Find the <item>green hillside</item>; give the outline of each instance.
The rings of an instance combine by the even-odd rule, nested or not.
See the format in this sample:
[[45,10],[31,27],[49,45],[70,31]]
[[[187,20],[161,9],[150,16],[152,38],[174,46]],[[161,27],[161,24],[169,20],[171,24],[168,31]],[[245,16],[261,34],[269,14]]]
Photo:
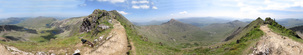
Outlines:
[[[89,23],[102,24],[110,26],[112,25],[108,22],[109,19],[113,19],[113,17],[108,17],[115,14],[108,13],[108,11],[97,9],[96,9],[91,15],[83,17],[78,17],[67,19],[60,21],[55,21],[55,19],[51,18],[40,17],[31,19],[28,19],[20,23],[16,26],[17,25],[10,25],[0,26],[1,27],[8,27],[0,29],[1,33],[0,34],[0,40],[10,40],[8,41],[0,41],[1,44],[10,45],[8,46],[13,46],[23,51],[27,51],[30,52],[35,53],[38,51],[49,52],[49,50],[54,50],[54,53],[61,55],[68,53],[69,54],[73,53],[76,48],[83,48],[85,47],[77,46],[76,45],[82,42],[81,41],[80,37],[89,41],[92,41],[100,36],[104,35],[105,37],[103,38],[106,38],[108,34],[111,30],[111,28],[103,30],[100,30],[101,28],[99,27],[93,27],[91,31],[87,32],[82,32],[78,31],[82,28],[80,28],[83,23],[84,22]],[[92,22],[93,19],[97,19],[98,22]],[[100,13],[109,14],[107,15],[101,15]],[[89,21],[82,21],[86,19],[91,20]],[[6,31],[5,33],[3,29],[7,30]],[[97,31],[99,32],[96,31],[99,30],[101,31]],[[34,32],[34,33],[31,32],[35,31]],[[91,34],[94,33],[94,35]],[[64,51],[66,52],[61,52]]]
[[284,36],[287,36],[292,39],[299,42],[303,42],[302,38],[295,32],[293,31],[295,31],[293,27],[291,31],[291,29],[287,29],[286,27],[279,24],[274,20],[269,17],[265,19],[266,22],[265,23],[270,25],[267,26],[273,30],[273,32],[274,32]]
[[210,33],[207,32],[202,30],[201,28],[188,24],[183,23],[179,21],[172,19],[171,20],[167,22],[162,24],[163,25],[156,25],[144,26],[138,27],[138,30],[139,34],[148,39],[148,41],[155,43],[160,43],[160,42],[164,44],[165,45],[172,46],[170,47],[184,48],[203,45],[208,45],[215,42],[209,41],[203,41],[206,40],[210,39],[213,37],[209,37]]
[[[127,35],[128,43],[127,50],[129,50],[126,54],[135,55],[198,55],[244,55],[252,52],[252,48],[260,38],[264,35],[263,31],[259,29],[261,25],[267,24],[273,31],[279,34],[286,36],[290,38],[299,42],[303,42],[303,40],[294,31],[302,32],[300,27],[293,28],[287,29],[283,26],[279,24],[274,20],[268,17],[265,21],[260,18],[258,18],[250,23],[247,23],[236,20],[231,22],[223,23],[215,23],[206,25],[202,27],[198,27],[190,24],[183,23],[177,20],[173,19],[160,25],[137,26],[133,24],[125,17],[115,10],[111,11],[96,9],[90,15],[81,17],[76,17],[58,21],[56,19],[48,17],[40,17],[28,19],[16,25],[1,25],[0,32],[0,43],[10,46],[13,46],[23,51],[31,52],[36,53],[39,51],[48,52],[53,49],[56,54],[62,55],[66,53],[73,53],[75,49],[80,49],[81,51],[89,49],[95,51],[98,46],[90,48],[86,45],[81,45],[81,39],[85,39],[89,41],[93,41],[104,35],[102,41],[106,41],[107,37],[112,35],[117,32],[111,30],[119,30],[116,28],[113,29],[113,26],[121,26],[115,24],[120,22],[121,24],[125,29]],[[100,44],[100,47],[107,47],[102,45],[102,43],[93,43],[96,44]],[[101,26],[108,26],[107,30],[101,27]],[[114,22],[115,25],[112,24],[112,20],[119,22]],[[114,42],[113,40],[108,42]]]
[[212,40],[221,41],[223,40],[230,35],[233,35],[231,33],[234,31],[239,31],[239,29],[244,27],[249,23],[242,22],[238,20],[235,20],[235,21],[224,23],[216,23],[212,24],[202,27],[202,29],[210,33],[213,33],[209,35],[211,36],[209,37],[216,37],[216,39],[212,39]]
[[[158,44],[160,43],[155,43],[147,41],[145,41],[146,39],[146,37],[144,37],[138,34],[139,32],[137,31],[138,29],[134,27],[139,27],[134,25],[130,22],[130,21],[120,14],[117,11],[113,10],[115,11],[110,11],[110,13],[115,14],[116,19],[123,25],[126,30],[127,36],[129,40],[131,48],[135,48],[133,49],[132,49],[128,52],[132,55],[132,54],[143,55],[151,54],[152,55],[160,55],[164,54],[173,55],[183,53],[178,49],[177,49],[164,45]],[[131,44],[132,43],[134,44]]]
[[303,26],[295,26],[297,27],[288,28],[293,31],[297,34],[298,34],[298,35],[302,40],[303,36]]
[[243,28],[241,28],[242,30],[235,35],[234,36],[234,37],[230,39],[230,40],[226,42],[221,44],[215,45],[208,47],[197,48],[197,49],[187,51],[183,54],[188,54],[209,55],[209,54],[214,55],[242,55],[251,51],[248,50],[248,47],[252,46],[256,41],[257,40],[263,35],[265,34],[259,29],[260,25],[261,25],[265,22],[260,18],[259,18],[254,21],[253,21],[249,24]]
[[17,24],[25,20],[26,19],[28,18],[24,18],[14,17],[9,17],[11,18],[4,19],[0,19],[0,25],[6,25],[13,24]]
[[30,18],[23,21],[17,24],[19,26],[21,26],[29,28],[41,28],[49,26],[50,24],[51,23],[57,20],[55,18],[47,17],[37,17],[35,18]]

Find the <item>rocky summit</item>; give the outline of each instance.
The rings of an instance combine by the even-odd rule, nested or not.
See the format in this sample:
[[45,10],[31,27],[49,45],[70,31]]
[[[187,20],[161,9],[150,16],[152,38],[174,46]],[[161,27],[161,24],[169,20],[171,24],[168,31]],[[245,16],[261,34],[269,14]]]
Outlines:
[[112,16],[109,14],[110,13],[104,10],[103,10],[98,9],[94,10],[92,14],[84,18],[80,27],[80,32],[87,32],[91,31],[95,32],[102,31],[102,29],[107,29],[105,28],[101,28],[105,26],[106,27],[109,25],[107,24],[108,25],[104,24],[101,23],[105,23],[109,21],[109,23],[112,19]]

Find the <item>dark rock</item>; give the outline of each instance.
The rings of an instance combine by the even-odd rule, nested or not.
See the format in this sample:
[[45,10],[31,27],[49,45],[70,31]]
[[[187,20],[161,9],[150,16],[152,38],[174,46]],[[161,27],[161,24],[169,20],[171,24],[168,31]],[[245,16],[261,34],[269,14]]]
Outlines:
[[239,43],[242,41],[238,40],[235,42]]
[[75,53],[72,55],[80,55],[80,53]]
[[163,43],[161,42],[158,43],[162,46],[163,46]]
[[[108,14],[110,13],[104,10],[96,9],[97,10],[93,10],[95,11],[87,17],[84,18],[82,23],[80,27],[80,30],[78,31],[83,32],[88,32],[92,31],[93,32],[94,35],[97,35],[95,34],[94,33],[98,32],[101,31],[103,31],[98,29],[102,28],[100,29],[106,29],[108,28],[101,27],[100,24],[105,23],[108,21],[105,22],[105,20],[107,20],[112,19],[109,17],[112,17]],[[101,25],[104,26],[106,25]]]

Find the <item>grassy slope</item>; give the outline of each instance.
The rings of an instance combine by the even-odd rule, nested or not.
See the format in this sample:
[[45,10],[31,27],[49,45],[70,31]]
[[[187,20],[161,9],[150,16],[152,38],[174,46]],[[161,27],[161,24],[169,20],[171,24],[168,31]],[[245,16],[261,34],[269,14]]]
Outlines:
[[160,44],[154,43],[143,41],[142,36],[139,36],[138,33],[134,27],[136,27],[124,17],[116,11],[111,11],[111,13],[117,15],[116,18],[121,24],[122,25],[125,27],[126,31],[129,41],[129,42],[133,42],[134,44],[135,45],[131,47],[135,47],[136,52],[131,52],[130,50],[130,53],[136,53],[138,55],[145,55],[149,54],[154,55],[161,55],[165,54],[172,55],[180,53],[180,50],[176,49],[166,46],[161,46]]
[[144,36],[142,37],[147,37],[149,41],[154,42],[152,43],[157,43],[161,42],[165,44],[166,45],[176,48],[188,48],[202,46],[210,45],[221,42],[224,39],[233,31],[237,28],[240,27],[242,27],[248,24],[249,23],[239,22],[241,21],[236,21],[225,23],[221,23],[213,24],[202,27],[202,29],[199,28],[192,25],[183,23],[178,21],[170,22],[173,20],[161,25],[157,25],[141,26],[136,28],[140,35]]
[[293,31],[289,29],[288,29],[285,27],[279,24],[274,20],[273,20],[269,17],[267,18],[266,19],[266,23],[267,21],[269,25],[267,26],[273,30],[273,32],[277,33],[281,35],[286,36],[296,41],[301,42],[303,43],[303,40]]
[[[54,50],[67,49],[69,48],[71,50],[76,50],[74,49],[73,49],[76,44],[79,43],[80,43],[80,41],[79,37],[84,37],[85,40],[86,39],[90,41],[92,41],[98,37],[86,37],[84,36],[90,36],[90,33],[85,33],[77,35],[76,35],[69,37],[63,38],[59,38],[48,41],[42,42],[38,42],[41,40],[37,39],[32,40],[36,42],[28,42],[30,41],[24,42],[19,41],[13,42],[6,42],[0,41],[0,43],[6,44],[12,46],[16,47],[21,50],[28,51],[43,51],[47,52],[49,50]],[[107,37],[106,35],[109,31],[110,32],[111,29],[107,29],[109,30],[105,30],[104,32],[100,32],[97,36],[105,35],[105,38]]]
[[155,43],[144,41],[144,37],[140,36],[134,27],[135,27],[134,25],[130,23],[127,19],[122,16],[117,16],[118,19],[119,17],[118,22],[119,20],[124,27],[125,27],[129,41],[134,43],[134,47],[136,48],[136,54],[140,55],[149,54],[155,55],[164,54],[200,54],[228,54],[242,54],[242,51],[248,48],[246,47],[251,44],[256,40],[263,35],[263,32],[259,29],[259,25],[263,24],[263,20],[259,19],[256,21],[255,21],[249,25],[244,29],[246,31],[242,31],[241,34],[237,35],[240,42],[241,43],[236,43],[236,41],[231,41],[223,45],[221,45],[221,47],[214,49],[209,49],[205,48],[192,50],[180,50],[166,46],[167,45],[162,46],[157,43]]
[[211,34],[213,38],[214,37],[217,39],[212,39],[216,41],[221,41],[228,36],[234,31],[238,28],[241,27],[242,28],[246,26],[247,25],[249,24],[244,22],[238,21],[237,20],[235,21],[230,22],[226,23],[217,23],[202,27],[203,30],[213,33],[214,33],[216,34]]
[[[248,48],[251,44],[256,43],[254,42],[260,38],[258,37],[261,37],[264,33],[259,29],[260,25],[264,24],[262,19],[258,19],[252,22],[243,29],[241,33],[239,33],[236,37],[229,41],[224,44],[216,46],[212,46],[212,48],[198,48],[194,50],[190,50],[185,52],[185,54],[195,54],[210,55],[210,54],[213,55],[242,55],[244,50],[248,49]],[[238,44],[237,42],[238,40]]]
[[[2,43],[8,45],[13,46],[21,50],[26,51],[32,52],[33,51],[42,51],[47,52],[50,50],[67,50],[67,52],[72,53],[75,49],[75,45],[81,42],[79,38],[80,37],[82,37],[87,40],[92,41],[100,36],[105,35],[104,38],[106,38],[108,33],[111,31],[111,28],[98,33],[99,34],[95,36],[97,37],[89,37],[92,36],[91,33],[91,32],[80,34],[79,33],[79,28],[82,22],[83,17],[78,17],[80,18],[74,18],[68,19],[61,21],[54,22],[50,25],[54,25],[50,28],[45,28],[45,26],[34,26],[35,27],[36,27],[41,30],[36,31],[39,33],[37,34],[31,35],[30,41],[26,41],[24,42],[20,41],[16,41],[6,42],[0,41],[0,43]],[[65,27],[69,27],[69,29],[64,29],[64,32],[59,34],[53,35],[55,34],[51,34],[51,32],[48,32],[40,33],[40,31],[52,30],[58,28],[63,28]],[[54,37],[56,38],[52,39],[47,40],[43,38],[42,37],[42,36],[50,37]],[[104,24],[111,26],[113,26],[110,24],[106,21],[102,20]],[[32,25],[27,24],[24,26],[32,26]],[[22,32],[21,32],[21,34],[26,34]],[[61,37],[62,38],[57,38],[57,37]],[[37,20],[38,24],[41,20],[38,22]],[[23,25],[22,23],[22,25],[20,24],[22,27]],[[65,53],[64,51],[62,54]],[[106,15],[105,17],[107,17]],[[44,18],[43,20],[45,20]],[[14,35],[16,35],[15,33]],[[41,28],[38,28],[39,27]]]
[[37,17],[35,18],[30,18],[23,21],[17,24],[19,26],[23,26],[29,28],[38,28],[45,27],[51,23],[57,20],[55,18],[47,17]]
[[192,26],[194,25],[186,24],[182,23],[178,21],[168,21],[170,22],[161,25],[157,25],[145,26],[138,27],[136,28],[140,35],[141,35],[148,38],[148,41],[150,41],[154,43],[160,43],[158,42],[164,43],[164,44],[172,47],[183,48],[195,46],[202,45],[206,45],[214,42],[210,41],[202,41],[204,40],[211,39],[211,37],[208,37],[209,33],[202,30],[198,27]]

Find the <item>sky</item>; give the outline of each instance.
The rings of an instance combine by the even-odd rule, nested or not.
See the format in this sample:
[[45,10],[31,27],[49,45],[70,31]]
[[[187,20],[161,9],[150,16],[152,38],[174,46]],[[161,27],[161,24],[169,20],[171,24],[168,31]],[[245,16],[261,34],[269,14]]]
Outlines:
[[270,17],[278,19],[287,18],[303,18],[303,0],[0,0],[0,18],[19,17],[35,17],[39,16],[62,17],[75,17],[86,16],[92,13],[96,9],[103,9],[109,11],[113,10],[117,10],[121,14],[123,15],[131,21],[138,22],[142,22],[154,20],[165,20],[173,18],[177,18],[200,17],[221,17],[225,18],[244,19],[248,18],[249,19],[255,19],[258,17],[264,18],[266,17]]

